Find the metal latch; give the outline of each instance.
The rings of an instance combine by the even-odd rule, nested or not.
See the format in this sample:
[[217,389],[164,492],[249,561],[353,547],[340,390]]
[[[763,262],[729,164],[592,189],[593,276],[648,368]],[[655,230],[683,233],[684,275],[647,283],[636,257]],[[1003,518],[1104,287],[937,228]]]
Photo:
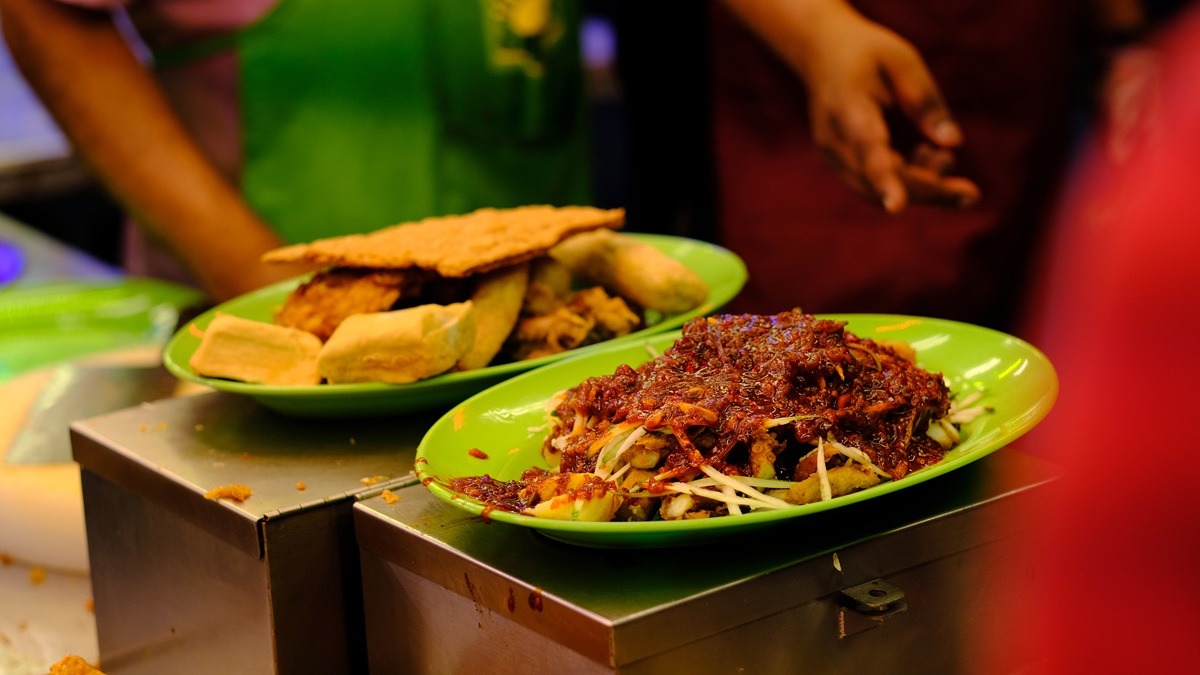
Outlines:
[[868,582],[844,589],[839,593],[842,606],[838,613],[838,637],[841,639],[859,632],[882,625],[884,619],[906,611],[908,606],[903,600],[905,594],[903,590],[881,579],[875,579]]
[[854,603],[853,608],[861,612],[874,614],[885,613],[894,613],[897,605],[904,606],[903,599],[905,594],[903,590],[881,579],[877,579],[841,590],[843,596]]

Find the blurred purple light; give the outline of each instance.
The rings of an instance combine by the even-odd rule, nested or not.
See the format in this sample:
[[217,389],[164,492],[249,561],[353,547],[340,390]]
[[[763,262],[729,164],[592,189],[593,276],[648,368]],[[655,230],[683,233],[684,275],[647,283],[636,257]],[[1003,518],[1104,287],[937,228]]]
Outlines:
[[8,242],[0,241],[0,285],[4,285],[13,281],[20,276],[24,266],[24,256],[21,250],[16,246]]

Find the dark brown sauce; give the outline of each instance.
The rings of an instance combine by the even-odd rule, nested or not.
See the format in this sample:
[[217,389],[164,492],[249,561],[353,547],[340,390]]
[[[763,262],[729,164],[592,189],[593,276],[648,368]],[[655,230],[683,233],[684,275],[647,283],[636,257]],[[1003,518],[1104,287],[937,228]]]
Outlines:
[[[611,375],[590,378],[567,392],[556,412],[560,420],[595,417],[601,421],[583,433],[571,436],[562,454],[561,471],[586,472],[594,468],[586,450],[616,422],[640,423],[650,431],[670,430],[675,437],[660,470],[685,469],[706,462],[729,474],[750,474],[746,449],[762,433],[767,419],[798,418],[775,429],[785,441],[810,445],[827,436],[864,449],[880,467],[897,477],[941,459],[940,446],[924,437],[924,424],[948,412],[948,393],[940,375],[919,369],[886,346],[846,333],[842,322],[824,320],[794,311],[772,316],[726,315],[689,321],[679,339],[659,357],[636,368],[621,366]],[[570,434],[572,424],[556,428],[555,435]]]
[[499,481],[487,474],[479,476],[471,476],[451,479],[445,485],[456,493],[470,497],[487,504],[490,510],[495,509],[519,513],[526,508],[526,500],[521,493],[523,486],[522,481]]
[[[792,311],[774,315],[725,315],[695,319],[685,324],[680,338],[660,356],[635,368],[621,364],[612,374],[590,378],[565,392],[554,413],[564,424],[556,425],[543,444],[559,460],[560,477],[540,469],[529,469],[516,481],[498,481],[487,475],[452,479],[447,487],[485,503],[489,508],[521,513],[537,502],[539,492],[598,498],[612,485],[586,483],[570,491],[561,481],[552,492],[540,490],[546,481],[595,471],[595,448],[607,440],[615,424],[641,424],[660,447],[661,459],[655,467],[658,478],[642,485],[653,494],[662,494],[668,480],[689,480],[700,475],[700,466],[709,465],[728,475],[760,475],[764,469],[781,479],[801,480],[816,470],[815,457],[803,458],[819,440],[831,438],[863,450],[875,464],[895,478],[942,460],[943,448],[924,434],[930,421],[946,415],[949,409],[949,393],[940,374],[923,371],[886,345],[845,332],[845,324]],[[770,446],[770,460],[750,452],[757,442]],[[575,420],[589,420],[585,427]]]

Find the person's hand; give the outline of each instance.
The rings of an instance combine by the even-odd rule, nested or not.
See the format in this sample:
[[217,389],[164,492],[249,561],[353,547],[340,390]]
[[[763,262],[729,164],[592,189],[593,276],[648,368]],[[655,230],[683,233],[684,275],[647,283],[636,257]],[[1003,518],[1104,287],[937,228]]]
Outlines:
[[[901,211],[909,201],[952,206],[968,206],[979,200],[980,190],[971,180],[951,174],[954,149],[963,142],[962,132],[953,119],[929,71],[916,49],[899,35],[865,18],[841,2],[835,3],[805,30],[804,47],[790,61],[808,84],[813,137],[828,165],[849,185],[893,214]],[[886,107],[897,106],[927,140],[907,159],[893,147],[891,134],[883,116]]]

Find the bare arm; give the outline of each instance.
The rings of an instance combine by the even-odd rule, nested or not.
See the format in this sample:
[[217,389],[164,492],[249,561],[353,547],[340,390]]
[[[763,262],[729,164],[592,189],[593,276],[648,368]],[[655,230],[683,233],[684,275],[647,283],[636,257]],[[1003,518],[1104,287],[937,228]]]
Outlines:
[[[893,213],[900,211],[909,200],[952,205],[969,205],[979,198],[978,186],[964,178],[945,175],[954,150],[962,141],[961,131],[951,116],[926,65],[911,44],[888,29],[866,19],[843,0],[724,0],[734,13],[794,70],[808,87],[813,135],[828,164],[847,184]],[[886,107],[897,105],[929,141],[918,157],[904,158],[894,150],[883,113]]]
[[214,299],[223,300],[295,273],[297,269],[263,265],[258,256],[282,243],[215,168],[180,123],[154,78],[135,58],[107,14],[67,6],[48,0],[0,0],[5,39],[24,75],[79,152],[136,220],[168,244]]

